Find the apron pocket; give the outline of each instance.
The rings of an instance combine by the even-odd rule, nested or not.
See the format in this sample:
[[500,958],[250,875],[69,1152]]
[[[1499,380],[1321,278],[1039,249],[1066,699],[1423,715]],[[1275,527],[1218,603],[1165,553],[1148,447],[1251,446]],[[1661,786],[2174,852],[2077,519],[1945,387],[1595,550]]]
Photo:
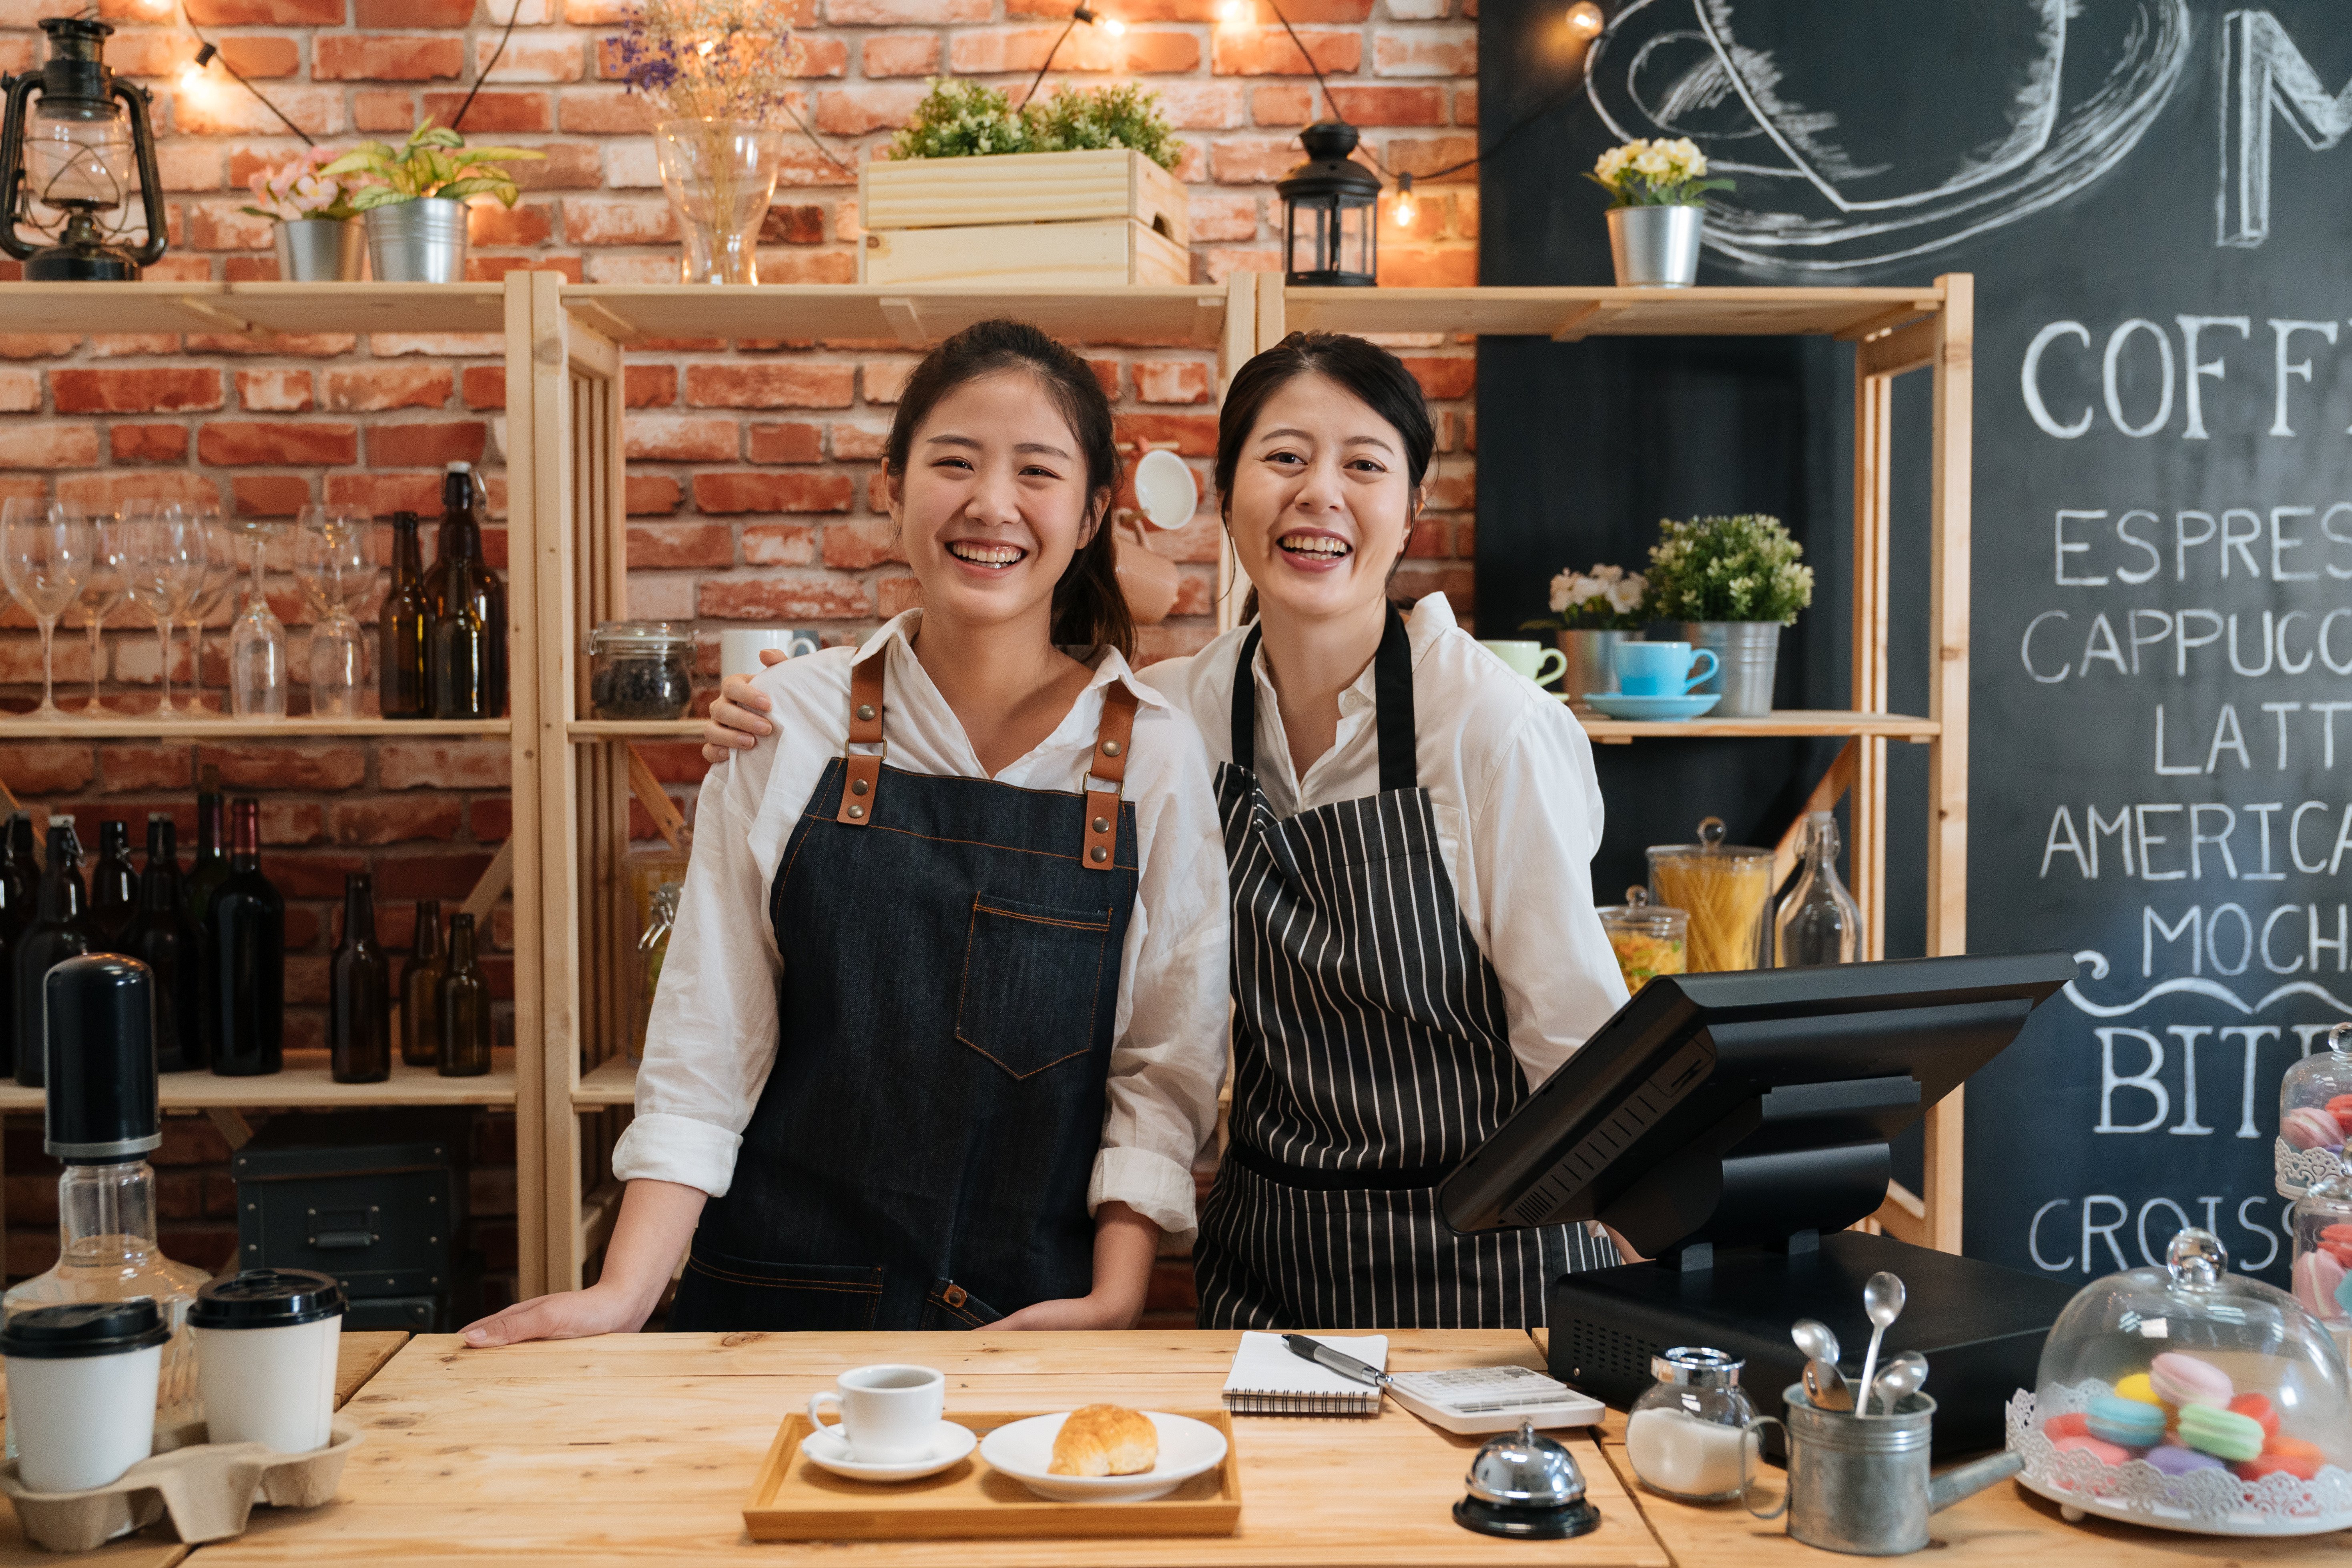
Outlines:
[[981,892],[973,898],[955,1037],[1018,1079],[1091,1052],[1102,963],[1112,920],[1108,910],[1071,910],[1025,903]]
[[689,1254],[672,1318],[673,1326],[708,1331],[861,1331],[872,1328],[882,1300],[885,1268],[878,1267],[777,1263],[740,1258],[696,1247]]
[[936,1279],[927,1294],[920,1327],[924,1331],[976,1330],[994,1322],[1005,1316],[950,1279]]

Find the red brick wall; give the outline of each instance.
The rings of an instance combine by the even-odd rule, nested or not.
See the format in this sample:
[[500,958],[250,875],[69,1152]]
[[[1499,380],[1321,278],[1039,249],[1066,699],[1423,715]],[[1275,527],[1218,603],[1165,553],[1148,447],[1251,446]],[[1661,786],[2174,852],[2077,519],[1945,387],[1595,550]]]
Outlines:
[[[308,500],[431,510],[443,460],[478,459],[503,515],[503,372],[498,339],[398,334],[250,342],[196,335],[0,338],[0,495],[53,492],[100,503],[163,492],[216,500],[244,515],[289,517]],[[717,627],[741,619],[822,626],[829,641],[852,637],[910,602],[912,584],[877,503],[873,462],[911,356],[818,345],[667,343],[633,354],[628,384],[631,613],[697,621],[715,676]],[[461,897],[507,828],[504,746],[430,742],[352,745],[9,744],[0,738],[0,775],[18,793],[100,816],[178,808],[185,835],[195,767],[216,763],[232,788],[263,795],[266,862],[289,894],[291,1042],[314,1041],[342,870],[374,868],[387,942],[405,944],[408,898]],[[626,0],[520,0],[522,21],[464,125],[474,135],[541,148],[546,162],[515,165],[526,194],[514,211],[476,210],[471,268],[481,279],[534,267],[592,281],[674,280],[677,247],[641,104],[608,78],[605,41],[633,11]],[[1244,0],[1247,20],[1222,21],[1223,0],[1108,0],[1101,9],[1131,24],[1123,39],[1081,26],[1064,47],[1055,78],[1083,83],[1134,79],[1160,91],[1183,143],[1198,280],[1274,268],[1280,207],[1270,184],[1299,159],[1295,132],[1320,110],[1311,76],[1263,0]],[[186,0],[187,15],[299,125],[329,143],[405,132],[421,113],[447,120],[495,47],[509,0]],[[845,163],[871,155],[940,71],[1023,87],[1069,14],[1069,0],[801,0],[807,55],[800,109]],[[246,177],[299,144],[215,67],[191,90],[175,80],[195,43],[170,0],[101,0],[113,63],[154,90],[173,247],[154,276],[236,280],[276,276],[268,224],[239,214]],[[1286,7],[1348,116],[1391,170],[1424,173],[1471,155],[1476,136],[1475,0],[1290,0]],[[1433,339],[1398,343],[1442,408],[1443,453],[1407,586],[1446,588],[1469,607],[1472,350]],[[848,282],[860,241],[855,182],[793,132],[767,227],[761,275],[771,282]],[[1214,429],[1212,354],[1121,349],[1096,360],[1129,439],[1173,444],[1205,479]],[[1477,195],[1467,173],[1423,190],[1412,230],[1383,225],[1382,277],[1392,284],[1475,282]],[[1213,630],[1215,535],[1208,514],[1160,546],[1185,564],[1177,616],[1145,636],[1147,658],[1195,648]],[[160,672],[154,636],[127,606],[110,624],[102,674],[125,706],[146,705]],[[39,667],[28,620],[12,605],[0,617],[0,706],[28,706]],[[83,0],[0,0],[0,67],[24,68],[38,58],[37,18],[78,11]],[[292,629],[299,710],[308,611],[277,560],[272,604]],[[652,748],[656,770],[688,799],[701,766],[691,746]],[[216,693],[226,676],[226,608],[206,637],[205,677]],[[79,635],[59,634],[60,681],[89,673]]]

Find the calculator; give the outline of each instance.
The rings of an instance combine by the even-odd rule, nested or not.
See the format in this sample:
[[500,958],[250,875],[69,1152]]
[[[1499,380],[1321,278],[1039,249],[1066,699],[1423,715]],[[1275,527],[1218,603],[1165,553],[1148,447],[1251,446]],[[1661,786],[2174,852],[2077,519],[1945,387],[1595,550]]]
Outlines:
[[1485,1434],[1514,1430],[1529,1418],[1538,1429],[1592,1425],[1603,1419],[1604,1404],[1540,1373],[1517,1364],[1392,1373],[1385,1385],[1388,1393],[1403,1407],[1440,1428],[1460,1434]]

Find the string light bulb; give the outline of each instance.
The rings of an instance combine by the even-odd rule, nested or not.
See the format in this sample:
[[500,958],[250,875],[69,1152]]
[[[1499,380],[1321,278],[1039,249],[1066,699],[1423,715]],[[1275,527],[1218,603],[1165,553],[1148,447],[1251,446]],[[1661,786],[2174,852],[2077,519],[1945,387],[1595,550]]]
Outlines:
[[1111,37],[1123,36],[1128,29],[1124,21],[1115,16],[1106,16],[1082,5],[1076,7],[1073,14],[1076,21],[1100,27]]
[[1418,214],[1417,203],[1412,193],[1413,177],[1410,173],[1398,175],[1399,188],[1391,202],[1391,219],[1401,228],[1409,228],[1416,220]]
[[177,85],[184,91],[194,90],[203,84],[206,67],[218,53],[217,47],[209,42],[204,42],[194,58],[184,64],[177,75]]
[[1223,0],[1219,9],[1220,20],[1229,26],[1243,26],[1253,20],[1253,8],[1251,0]]
[[1600,5],[1592,0],[1578,0],[1567,10],[1566,18],[1570,31],[1580,37],[1589,39],[1596,37],[1604,30],[1605,17]]

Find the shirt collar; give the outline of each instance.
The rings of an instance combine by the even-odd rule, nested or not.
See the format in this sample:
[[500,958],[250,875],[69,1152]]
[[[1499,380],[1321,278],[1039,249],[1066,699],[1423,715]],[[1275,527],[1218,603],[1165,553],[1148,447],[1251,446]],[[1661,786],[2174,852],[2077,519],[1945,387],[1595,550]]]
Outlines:
[[[1423,595],[1405,618],[1412,663],[1416,669],[1442,637],[1459,626],[1446,596],[1441,590]],[[1369,663],[1355,680],[1339,694],[1339,703],[1343,716],[1376,706],[1377,660]],[[1253,661],[1253,672],[1264,697],[1272,698],[1275,692],[1262,641]]]
[[[1165,697],[1140,680],[1125,658],[1114,648],[1106,647],[1094,650],[1091,677],[1083,691],[1090,692],[1115,680],[1126,686],[1141,704],[1163,710],[1171,708]],[[923,612],[918,606],[902,612],[882,625],[858,646],[852,663],[860,663],[894,642],[908,658],[915,658],[913,641]]]

